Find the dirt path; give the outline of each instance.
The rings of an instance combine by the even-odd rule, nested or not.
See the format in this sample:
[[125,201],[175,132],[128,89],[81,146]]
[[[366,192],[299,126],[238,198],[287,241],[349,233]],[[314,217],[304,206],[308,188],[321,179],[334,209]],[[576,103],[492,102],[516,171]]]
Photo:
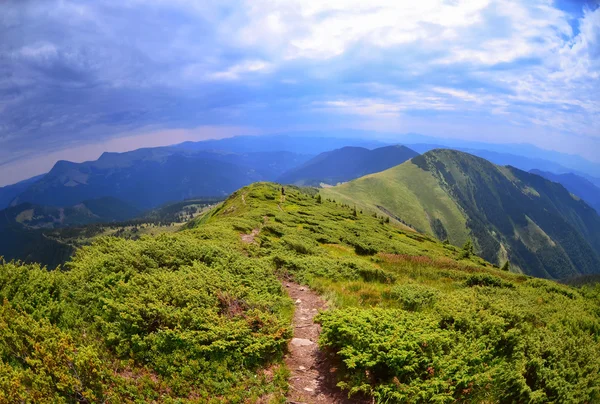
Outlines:
[[336,369],[329,364],[324,354],[319,351],[317,343],[320,332],[320,325],[314,323],[313,317],[320,311],[327,308],[326,302],[314,292],[304,286],[291,282],[283,281],[289,295],[295,302],[296,306],[293,321],[294,335],[289,344],[289,352],[284,361],[291,373],[289,383],[288,403],[302,404],[325,403],[360,403],[365,401],[349,400],[346,395],[336,387],[335,373]]
[[241,238],[242,242],[247,243],[253,243],[256,236],[259,234],[260,230],[261,229],[255,228],[257,229],[253,229],[250,234],[241,234]]

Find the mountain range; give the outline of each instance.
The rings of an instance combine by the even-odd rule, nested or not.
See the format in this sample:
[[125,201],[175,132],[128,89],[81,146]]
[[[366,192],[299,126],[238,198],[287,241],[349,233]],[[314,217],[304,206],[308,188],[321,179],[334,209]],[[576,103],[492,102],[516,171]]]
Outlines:
[[44,177],[45,174],[42,175],[36,176],[19,182],[14,184],[5,186],[0,188],[0,209],[9,206],[14,199],[20,194],[27,190],[28,187]]
[[561,185],[513,167],[497,166],[481,158],[462,152],[441,149],[428,152],[394,168],[321,191],[324,196],[363,208],[386,213],[417,230],[459,245],[472,238],[478,252],[484,259],[500,265],[507,261],[516,269],[535,276],[558,279],[600,271],[600,217],[589,205],[574,196]]
[[[222,140],[181,144],[176,146],[144,149],[123,153],[104,153],[98,160],[81,163],[59,161],[48,174],[0,189],[0,199],[12,207],[3,212],[7,222],[1,230],[6,241],[17,230],[24,241],[26,232],[37,233],[38,229],[126,220],[167,203],[196,197],[223,198],[243,186],[260,181],[277,181],[284,184],[309,185],[348,183],[325,190],[324,195],[388,215],[404,225],[458,246],[472,238],[477,252],[489,261],[500,265],[507,261],[517,270],[537,276],[557,279],[597,272],[600,267],[600,228],[597,213],[600,192],[592,183],[572,173],[561,175],[539,170],[529,173],[510,166],[504,167],[461,151],[434,149],[422,155],[406,146],[385,146],[372,149],[350,146],[324,152],[315,157],[305,153],[342,142],[348,139],[330,139],[319,145],[314,139],[289,137],[273,138],[240,137]],[[548,167],[543,161],[505,153],[475,150],[496,162],[517,164],[521,167]],[[13,253],[0,252],[7,257],[24,257],[12,243]],[[433,145],[419,144],[417,150],[426,150]],[[277,148],[298,148],[296,153]],[[365,145],[378,145],[378,142],[361,141]],[[247,147],[251,152],[240,152]]]
[[96,161],[77,163],[62,161],[57,162],[50,172],[37,181],[27,184],[26,188],[11,201],[12,206],[25,202],[46,206],[64,207],[74,205],[86,200],[102,197],[115,197],[141,210],[146,210],[168,202],[203,196],[226,196],[240,187],[256,181],[273,180],[287,170],[305,161],[310,157],[287,152],[231,153],[225,152],[190,151],[178,148],[150,148],[124,153],[105,153]]
[[583,200],[596,210],[600,215],[600,188],[587,179],[578,175],[572,173],[560,174],[555,174],[550,172],[533,169],[530,172],[562,185],[570,192]]
[[281,183],[290,183],[298,185],[306,185],[319,186],[320,183],[331,184],[348,181],[365,175],[381,171],[396,166],[419,154],[404,146],[387,146],[371,150],[360,147],[345,147],[320,154],[302,165],[285,173],[276,180]]

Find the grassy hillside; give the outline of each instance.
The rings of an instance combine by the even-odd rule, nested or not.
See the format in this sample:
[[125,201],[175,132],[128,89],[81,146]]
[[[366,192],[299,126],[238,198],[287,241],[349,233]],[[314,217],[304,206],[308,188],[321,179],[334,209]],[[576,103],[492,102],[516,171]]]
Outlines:
[[436,236],[441,240],[448,238],[453,245],[461,245],[466,241],[469,235],[466,225],[466,220],[458,206],[446,193],[438,183],[434,176],[424,172],[412,162],[408,162],[378,174],[369,175],[357,180],[336,187],[323,189],[321,193],[325,198],[329,198],[370,211],[377,211],[381,214],[389,214],[398,221],[408,224],[418,231]]
[[320,345],[330,358],[341,387],[351,394],[364,393],[379,402],[596,402],[600,397],[600,320],[598,310],[600,289],[577,289],[500,270],[472,254],[469,248],[461,249],[404,229],[385,219],[320,197],[315,191],[286,187],[284,196],[279,185],[260,183],[239,190],[221,205],[194,220],[181,232],[132,240],[100,238],[93,245],[81,248],[64,271],[48,272],[34,265],[0,264],[0,298],[6,301],[0,310],[0,401],[73,402],[285,402],[286,372],[281,360],[290,332],[292,305],[277,277],[295,279],[315,289],[330,300],[330,310],[318,316],[323,328]]
[[278,178],[278,182],[302,185],[313,185],[318,187],[320,183],[335,184],[351,180],[369,174],[382,171],[402,163],[419,154],[404,146],[387,146],[371,150],[360,147],[345,147],[323,153],[308,161],[304,164],[285,173]]
[[472,238],[480,255],[491,262],[500,265],[509,260],[514,271],[522,271],[535,276],[559,279],[580,275],[600,272],[600,218],[592,208],[572,195],[560,185],[511,167],[495,166],[487,161],[465,153],[448,150],[433,150],[397,167],[332,188],[321,190],[323,197],[341,200],[371,211],[387,212],[398,220],[426,233],[459,245],[468,237]]

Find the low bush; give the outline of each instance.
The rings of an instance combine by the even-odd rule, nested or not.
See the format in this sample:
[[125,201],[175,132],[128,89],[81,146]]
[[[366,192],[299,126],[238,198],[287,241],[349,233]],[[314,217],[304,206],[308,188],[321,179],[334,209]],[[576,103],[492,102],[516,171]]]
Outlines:
[[398,301],[401,306],[406,310],[417,311],[427,307],[431,307],[436,302],[439,292],[435,289],[422,285],[410,283],[408,284],[403,284],[394,286],[389,293],[389,298]]

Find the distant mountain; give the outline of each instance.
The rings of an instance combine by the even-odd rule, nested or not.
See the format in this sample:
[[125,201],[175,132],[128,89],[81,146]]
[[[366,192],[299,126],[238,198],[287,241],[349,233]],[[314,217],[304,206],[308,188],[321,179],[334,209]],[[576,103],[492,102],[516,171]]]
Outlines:
[[322,190],[323,196],[364,208],[383,212],[421,231],[460,245],[471,237],[479,254],[488,261],[501,265],[508,259],[513,267],[533,276],[561,279],[584,274],[600,273],[600,217],[589,205],[573,196],[561,185],[512,167],[501,167],[469,154],[451,150],[433,150],[389,170],[361,178],[339,186]]
[[404,146],[387,146],[371,150],[359,147],[346,147],[321,154],[297,168],[293,169],[279,177],[277,181],[281,183],[287,183],[301,185],[316,185],[320,183],[335,184],[351,180],[369,174],[381,171],[400,164],[419,154]]
[[577,174],[583,177],[589,181],[597,187],[600,188],[600,178],[595,177],[585,174],[579,173]]
[[66,207],[56,207],[35,205],[30,203],[23,203],[0,211],[0,215],[2,215],[7,223],[20,225],[24,228],[33,229],[44,229],[84,225],[94,223],[103,223],[123,221],[131,219],[141,214],[141,211],[122,201],[112,197],[104,197],[102,198],[87,200],[74,206]]
[[28,262],[38,262],[51,268],[63,263],[74,253],[74,246],[63,240],[51,237],[46,234],[46,230],[71,226],[80,226],[95,223],[115,222],[130,219],[140,214],[140,211],[123,202],[113,198],[108,197],[99,199],[85,201],[74,206],[62,208],[35,205],[30,203],[23,203],[0,211],[0,256],[7,260],[13,259]]
[[29,186],[43,177],[45,175],[38,175],[40,176],[33,177],[8,186],[0,187],[0,210],[8,207],[11,202],[20,194],[26,190]]
[[361,147],[369,149],[385,146],[389,144],[378,141],[370,140],[368,136],[362,138],[346,137],[287,135],[264,135],[262,136],[240,136],[216,140],[209,140],[197,142],[185,142],[175,146],[181,149],[190,151],[208,151],[217,150],[235,153],[276,152],[284,151],[313,156],[328,151],[348,146]]
[[[450,149],[465,152],[485,159],[497,165],[509,165],[525,171],[529,171],[533,169],[539,169],[545,171],[556,173],[567,173],[573,170],[555,162],[534,157],[536,154],[528,155],[530,157],[513,154],[503,152],[499,152],[481,149],[475,149],[459,147],[451,147]],[[437,144],[412,144],[408,146],[420,153],[425,153],[431,150],[438,149],[448,149],[445,146]]]
[[534,174],[539,175],[549,180],[563,185],[568,191],[587,202],[592,207],[600,214],[600,188],[595,185],[587,179],[572,173],[564,174],[556,174],[539,170],[531,170],[530,172]]
[[245,185],[258,181],[275,179],[284,172],[306,161],[309,157],[287,152],[239,153],[192,151],[166,147],[141,149],[125,153],[105,153],[96,161],[77,163],[59,160],[48,174],[28,187],[11,202],[13,206],[27,201],[38,205],[59,207],[75,205],[86,200],[110,196],[121,200],[142,210],[153,208],[168,202],[203,196],[224,196]]
[[600,163],[590,161],[578,155],[563,153],[552,150],[543,149],[530,144],[522,143],[491,143],[449,138],[439,138],[415,134],[405,134],[396,136],[394,138],[396,142],[400,142],[422,153],[425,152],[412,147],[417,144],[424,144],[437,145],[437,147],[447,148],[464,151],[472,150],[471,151],[481,150],[502,154],[509,154],[515,156],[532,157],[559,165],[568,169],[563,172],[575,172],[596,177],[600,177]]

